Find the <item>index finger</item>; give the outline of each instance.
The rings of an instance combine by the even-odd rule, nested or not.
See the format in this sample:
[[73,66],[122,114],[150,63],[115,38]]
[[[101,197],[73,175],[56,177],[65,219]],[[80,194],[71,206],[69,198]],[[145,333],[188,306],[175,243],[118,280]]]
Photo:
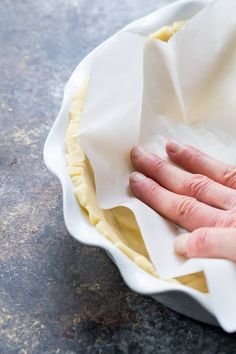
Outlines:
[[173,141],[169,141],[166,146],[166,150],[169,156],[173,162],[193,173],[196,173],[204,175],[219,183],[231,188],[236,189],[236,165],[226,164],[215,159],[204,153],[192,146],[188,145],[182,145],[177,142]]

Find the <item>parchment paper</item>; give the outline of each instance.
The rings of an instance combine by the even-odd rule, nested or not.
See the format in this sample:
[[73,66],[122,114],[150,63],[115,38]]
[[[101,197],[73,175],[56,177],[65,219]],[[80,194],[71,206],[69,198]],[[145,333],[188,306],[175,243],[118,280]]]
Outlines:
[[157,271],[163,279],[204,270],[216,317],[224,328],[229,331],[236,330],[236,265],[231,261],[202,259],[186,260],[177,256],[173,250],[173,239],[182,231],[166,220],[140,201],[130,195],[128,191],[128,179],[132,169],[129,158],[129,151],[135,145],[140,145],[166,159],[165,144],[167,140],[174,139],[184,144],[194,145],[214,157],[225,162],[236,164],[236,0],[219,0],[214,2],[194,17],[167,43],[124,32],[117,34],[115,38],[95,59],[92,65],[88,92],[81,125],[80,142],[92,165],[95,177],[97,195],[100,206],[105,209],[123,205],[129,208],[134,212],[150,257]]

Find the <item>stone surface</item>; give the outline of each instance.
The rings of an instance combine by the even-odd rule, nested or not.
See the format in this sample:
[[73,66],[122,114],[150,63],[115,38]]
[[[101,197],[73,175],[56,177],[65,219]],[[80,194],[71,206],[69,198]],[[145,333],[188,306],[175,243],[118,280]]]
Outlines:
[[63,222],[61,188],[56,178],[46,170],[42,158],[44,141],[60,107],[64,84],[79,61],[93,48],[125,24],[157,8],[162,3],[157,0],[40,0],[0,0],[0,66],[1,70],[0,89],[0,302],[0,354],[51,353],[190,353],[236,353],[236,336],[225,334],[222,330],[190,320],[164,307],[153,300],[133,293],[124,284],[117,270],[105,253],[101,250],[80,245],[70,237]]

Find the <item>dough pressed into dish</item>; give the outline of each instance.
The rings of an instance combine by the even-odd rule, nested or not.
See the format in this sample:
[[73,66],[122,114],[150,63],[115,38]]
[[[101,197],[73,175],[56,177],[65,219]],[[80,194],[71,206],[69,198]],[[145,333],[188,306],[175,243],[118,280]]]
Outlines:
[[[74,186],[74,190],[77,200],[86,212],[91,222],[97,229],[102,234],[113,243],[134,262],[145,271],[158,278],[158,275],[150,259],[134,215],[128,208],[123,207],[119,207],[108,210],[102,210],[99,206],[96,196],[95,186],[93,172],[90,164],[79,144],[79,137],[80,121],[82,116],[84,100],[86,95],[89,80],[85,80],[77,95],[72,100],[69,115],[69,120],[65,138],[66,152],[66,159],[68,167],[68,171]],[[178,282],[196,289],[204,293],[208,292],[204,274],[203,272],[198,272],[190,275],[168,280],[174,282]],[[175,23],[171,26],[167,26],[151,34],[149,37],[159,40],[167,41],[179,30],[184,26],[185,21]]]

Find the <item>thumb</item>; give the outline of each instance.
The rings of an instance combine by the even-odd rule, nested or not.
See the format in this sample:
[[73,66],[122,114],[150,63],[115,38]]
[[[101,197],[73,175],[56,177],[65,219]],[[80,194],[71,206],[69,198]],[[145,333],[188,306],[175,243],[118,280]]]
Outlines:
[[221,258],[230,260],[236,262],[236,228],[200,228],[190,233],[183,234],[179,236],[175,239],[174,246],[176,253],[188,258]]

